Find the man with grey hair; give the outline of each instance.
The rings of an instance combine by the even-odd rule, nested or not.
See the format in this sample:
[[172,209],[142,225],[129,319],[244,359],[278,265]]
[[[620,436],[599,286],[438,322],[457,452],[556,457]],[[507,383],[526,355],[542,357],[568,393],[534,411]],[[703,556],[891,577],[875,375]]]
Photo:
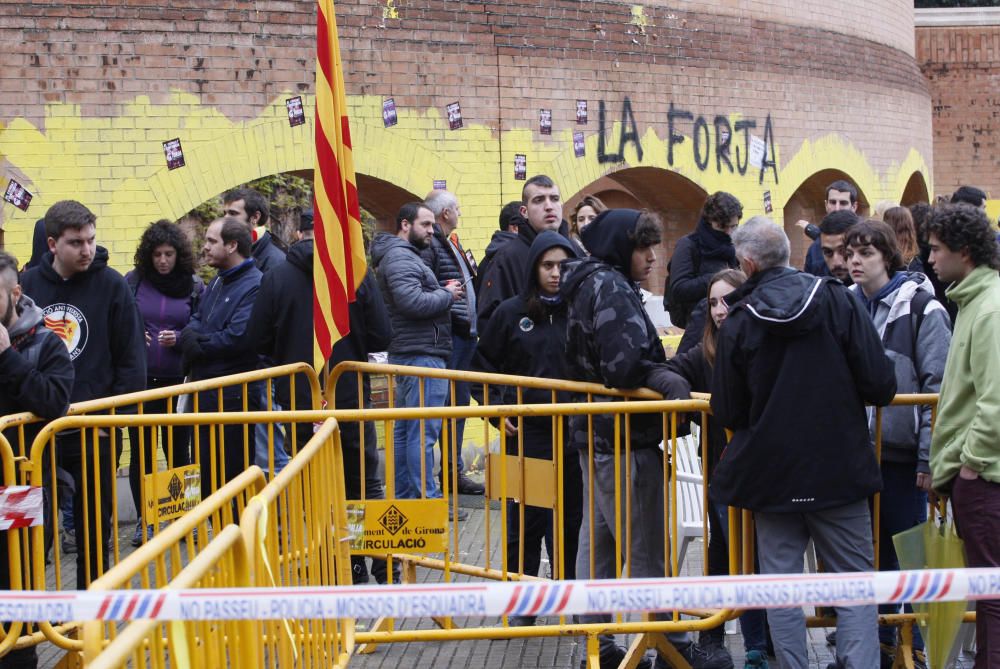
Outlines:
[[[477,344],[476,294],[472,282],[476,275],[476,263],[471,253],[462,248],[456,233],[461,213],[457,197],[447,190],[433,190],[423,204],[435,215],[434,232],[429,244],[421,252],[421,256],[442,286],[451,281],[456,281],[466,288],[459,298],[450,305],[452,346],[446,369],[468,370]],[[459,419],[454,421],[444,421],[441,433],[441,447],[456,445],[454,458],[449,452],[452,473],[449,477],[449,489],[462,494],[482,495],[485,491],[484,485],[465,476],[462,449],[465,420]],[[466,382],[454,383],[456,397],[447,396],[444,406],[468,406],[470,399],[470,384]],[[444,488],[444,472],[441,471],[441,483]]]
[[[816,277],[788,267],[789,243],[783,230],[766,217],[755,216],[732,235],[737,258],[749,280],[726,298],[731,310],[719,331],[710,402],[715,417],[734,434],[710,482],[713,500],[754,511],[759,544],[768,548],[759,554],[761,573],[802,573],[805,547],[810,539],[830,572],[873,571],[874,556],[868,498],[882,488],[879,466],[870,442],[865,405],[887,406],[896,392],[895,373],[870,318],[844,285],[832,277]],[[837,661],[829,667],[879,667],[876,606],[853,607],[838,607]],[[808,667],[805,621],[802,609],[769,609],[767,614],[780,667],[795,669]]]

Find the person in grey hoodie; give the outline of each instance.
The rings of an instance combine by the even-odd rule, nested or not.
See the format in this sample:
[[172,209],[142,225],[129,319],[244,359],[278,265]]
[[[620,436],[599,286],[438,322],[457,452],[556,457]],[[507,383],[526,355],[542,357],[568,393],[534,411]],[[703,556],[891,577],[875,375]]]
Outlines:
[[[871,316],[889,358],[894,364],[898,393],[939,393],[951,338],[950,319],[944,306],[934,298],[934,286],[923,273],[905,271],[895,234],[888,224],[872,219],[855,224],[845,235],[847,263],[854,284],[849,288],[860,299]],[[879,570],[898,571],[899,563],[891,537],[927,520],[927,496],[931,483],[929,460],[932,421],[931,406],[887,407],[882,413],[881,470],[883,485],[880,508]],[[883,625],[879,631],[883,666],[891,666],[896,644],[896,627]],[[920,631],[914,628],[915,665],[925,666]],[[879,607],[880,614],[898,613],[898,605],[888,604]],[[875,432],[874,411],[869,409],[871,433]]]
[[[420,252],[430,244],[435,218],[433,212],[421,203],[408,203],[401,208],[397,217],[396,234],[380,233],[373,241],[371,249],[373,266],[388,310],[394,335],[388,349],[390,364],[444,369],[452,349],[451,306],[464,294],[464,286],[454,279],[442,287],[431,270],[421,259]],[[394,432],[395,492],[397,498],[440,498],[442,493],[433,474],[433,448],[441,429],[441,420],[396,421]],[[417,377],[397,377],[396,407],[420,407],[420,384]],[[424,407],[444,406],[449,384],[442,379],[423,379]]]

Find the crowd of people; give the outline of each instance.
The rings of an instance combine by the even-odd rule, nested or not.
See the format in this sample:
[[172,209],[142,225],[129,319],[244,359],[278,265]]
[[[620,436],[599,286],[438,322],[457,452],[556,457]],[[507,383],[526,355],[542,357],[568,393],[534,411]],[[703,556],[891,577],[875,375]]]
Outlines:
[[[371,266],[350,307],[350,333],[335,345],[331,364],[387,350],[390,364],[582,381],[619,389],[652,388],[671,400],[709,392],[709,574],[728,574],[726,506],[754,511],[760,573],[800,573],[808,540],[830,572],[873,570],[872,497],[881,490],[879,569],[899,569],[891,537],[926,520],[929,498],[949,497],[971,566],[997,565],[999,442],[1000,286],[996,232],[984,212],[986,193],[963,186],[948,203],[885,207],[876,219],[858,216],[858,190],[845,180],[829,184],[823,220],[798,225],[812,241],[803,272],[790,267],[790,242],[782,227],[761,215],[744,222],[740,200],[725,191],[707,196],[694,232],[680,239],[669,262],[663,307],[685,336],[669,359],[639,289],[656,264],[663,224],[654,212],[608,208],[594,195],[583,198],[566,221],[558,184],[540,174],[524,182],[521,200],[506,204],[481,264],[458,241],[461,208],[455,194],[440,189],[400,208],[393,231],[378,232],[371,244]],[[33,258],[19,275],[15,258],[0,251],[0,373],[4,414],[27,410],[50,420],[77,402],[312,359],[313,215],[302,211],[296,241],[287,247],[268,230],[268,200],[250,188],[224,194],[224,216],[209,224],[200,254],[217,275],[206,284],[198,277],[192,243],[174,222],[159,220],[145,229],[126,276],[109,267],[93,213],[76,201],[56,202],[37,225]],[[535,576],[558,545],[565,559],[550,572],[556,578],[615,578],[618,559],[629,555],[629,577],[663,576],[665,536],[662,416],[651,414],[525,418],[497,422],[507,453],[551,460],[554,448],[563,448],[561,523],[546,509],[508,501],[507,569]],[[467,475],[462,459],[463,421],[395,421],[393,490],[400,499],[482,494],[485,486]],[[94,527],[111,525],[111,495],[84,509],[82,491],[112,486],[110,469],[94,463],[119,460],[108,433],[83,450],[79,433],[59,433],[55,461],[72,481],[71,529],[78,538],[89,528],[89,555],[77,552],[78,584],[83,589],[109,559]],[[267,472],[278,472],[312,433],[311,426],[289,422],[281,427],[198,426],[203,490],[216,489],[243,470],[245,449]],[[747,667],[808,667],[804,614],[799,609],[774,609],[741,616]],[[878,627],[875,607],[838,607],[834,668],[892,666],[896,628]],[[311,408],[309,384],[296,378],[201,393],[196,398],[198,411]],[[512,389],[434,379],[400,375],[395,389],[396,407],[514,403]],[[375,425],[342,424],[347,497],[383,498]],[[192,430],[174,428],[170,440],[150,428],[130,429],[130,484],[137,509],[142,505],[141,477],[157,467],[153,445],[170,443],[168,466],[194,463]],[[687,633],[670,634],[671,644],[696,669],[727,669],[734,666],[720,627],[692,640]],[[977,667],[1000,666],[1000,603],[979,602]],[[933,432],[931,407],[892,407],[882,410],[880,457],[874,449],[875,411],[899,393],[941,393]],[[369,379],[346,374],[334,392],[336,408],[371,406]],[[618,666],[626,651],[609,634],[600,638],[600,666]],[[617,494],[644,523],[621,537],[615,515]],[[216,468],[211,467],[210,430],[221,430],[226,443]],[[358,556],[351,562],[356,583],[369,581],[369,565]],[[370,573],[380,584],[391,578],[385,560],[373,560]],[[549,403],[553,392],[524,390],[521,402]],[[181,410],[163,401],[144,405],[144,413]],[[139,522],[132,541],[139,546],[153,531]],[[642,659],[639,667],[671,666],[660,656]],[[926,667],[918,630],[912,660]],[[616,453],[615,435],[628,435],[629,448]],[[33,667],[33,651],[17,651],[21,660]],[[512,625],[535,624],[525,616],[510,619]],[[557,401],[579,401],[572,393],[558,393]]]

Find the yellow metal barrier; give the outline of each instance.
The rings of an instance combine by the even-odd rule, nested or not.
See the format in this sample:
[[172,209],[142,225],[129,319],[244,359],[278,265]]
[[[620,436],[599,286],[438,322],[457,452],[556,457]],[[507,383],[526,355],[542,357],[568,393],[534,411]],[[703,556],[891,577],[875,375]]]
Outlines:
[[[196,506],[91,584],[90,590],[118,591],[132,589],[250,586],[249,567],[241,535],[234,525],[252,497],[262,491],[267,482],[260,467],[252,466]],[[108,649],[94,666],[120,666],[131,656],[134,666],[164,667],[166,648],[174,658],[185,658],[185,652],[197,655],[202,661],[190,666],[225,666],[226,655],[231,662],[238,645],[225,646],[224,639],[252,638],[255,632],[249,623],[234,624],[233,630],[242,625],[239,635],[227,635],[225,625],[187,623],[170,625],[147,620],[132,621],[121,630],[118,623],[96,620],[83,623],[83,640],[74,643],[74,648],[82,647],[87,664],[96,659],[108,644]],[[216,536],[209,542],[210,532]]]
[[[45,589],[47,578],[60,590],[73,569],[65,562],[58,534],[61,490],[56,468],[68,460],[78,469],[78,480],[91,482],[82,491],[78,516],[84,519],[85,530],[77,538],[82,563],[76,571],[86,577],[77,582],[82,587],[122,557],[122,547],[117,498],[116,473],[124,442],[119,428],[132,426],[132,434],[139,442],[140,471],[156,470],[157,464],[144,462],[147,444],[155,454],[157,445],[162,446],[167,467],[175,465],[175,439],[181,430],[201,424],[205,439],[195,429],[192,436],[194,463],[200,465],[203,440],[208,447],[210,475],[204,492],[212,491],[225,445],[225,432],[210,429],[219,422],[187,420],[196,413],[174,413],[174,400],[191,395],[190,412],[197,412],[202,398],[212,394],[216,405],[224,408],[223,393],[236,392],[242,397],[237,427],[246,436],[256,423],[263,423],[263,413],[246,414],[252,384],[260,384],[269,409],[272,383],[286,378],[293,392],[297,382],[309,384],[313,408],[319,407],[322,398],[315,370],[304,364],[289,365],[74,404],[55,429],[44,430],[46,444],[33,451],[32,443],[43,428],[42,419],[28,413],[0,416],[0,462],[4,485],[30,484],[46,487],[46,524],[50,537],[46,540],[44,533],[32,531],[35,540],[28,542],[28,529],[8,531],[8,574],[11,589]],[[59,640],[65,648],[72,640],[51,629],[45,635],[31,624],[23,632],[15,622],[0,639],[0,657],[14,648],[30,647],[48,636]],[[114,420],[102,427],[77,428],[70,418],[97,414],[128,420]],[[146,414],[146,405],[162,402],[171,420],[133,420]],[[274,467],[274,425],[287,420],[268,422],[268,463]],[[288,440],[292,452],[301,441],[294,432],[306,429],[310,435],[313,426],[292,424]],[[242,470],[253,463],[254,454],[250,452],[243,437]],[[106,552],[97,550],[98,536],[110,543]],[[95,505],[104,508],[105,514],[96,513]],[[56,449],[56,433],[62,431],[58,438],[60,449]]]
[[[130,666],[135,669],[142,667],[261,667],[256,625],[252,620],[173,621],[165,622],[138,620],[129,623],[102,652],[103,632],[100,621],[85,624],[84,632],[86,646],[85,666],[97,669],[107,669]],[[229,524],[169,583],[168,588],[195,588],[246,587],[248,570],[246,550],[239,528]]]
[[[336,420],[326,420],[291,462],[249,503],[240,520],[240,527],[250,558],[250,584],[256,586],[292,587],[297,586],[350,585],[351,576],[340,438]],[[297,619],[260,621],[257,637],[268,666],[295,667],[344,667],[353,649],[353,620]]]

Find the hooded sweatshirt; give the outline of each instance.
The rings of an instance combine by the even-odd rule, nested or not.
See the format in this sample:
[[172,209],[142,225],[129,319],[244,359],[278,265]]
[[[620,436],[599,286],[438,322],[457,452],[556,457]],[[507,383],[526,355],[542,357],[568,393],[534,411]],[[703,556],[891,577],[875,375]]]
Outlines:
[[[538,233],[528,222],[519,226],[516,238],[502,245],[488,264],[480,267],[481,279],[477,299],[478,332],[482,332],[489,318],[502,301],[521,293],[524,286],[524,280],[530,247]],[[569,224],[564,220],[560,225],[558,233],[568,240],[569,234]],[[577,255],[583,255],[582,250],[577,248]]]
[[718,334],[716,362],[713,370],[711,408],[719,422],[734,433],[716,468],[710,485],[714,500],[754,511],[803,513],[838,507],[867,497],[881,489],[881,474],[870,440],[865,403],[886,406],[896,393],[895,371],[862,304],[833,278],[818,278],[784,266],[757,272],[727,299],[733,305]]
[[53,256],[51,252],[45,254],[38,266],[26,271],[22,277],[22,288],[42,310],[45,326],[56,333],[65,343],[74,366],[75,378],[71,399],[73,403],[144,390],[146,381],[146,354],[143,325],[131,291],[122,275],[107,265],[108,251],[99,245],[89,268],[64,280],[53,268]]
[[[494,312],[479,340],[471,365],[471,371],[507,374],[543,378],[568,379],[565,349],[567,319],[565,305],[559,295],[549,301],[538,301],[539,313],[529,314],[529,302],[538,300],[537,265],[544,254],[554,248],[563,248],[570,258],[577,258],[576,249],[567,239],[555,232],[545,231],[536,237],[530,248],[522,293],[503,301]],[[551,458],[552,417],[524,417],[524,453],[530,457]],[[552,391],[543,389],[522,389],[522,402],[526,404],[547,404],[552,402]],[[516,402],[516,391],[491,384],[489,404],[496,405]],[[473,384],[473,394],[482,405],[482,384]],[[517,438],[508,440],[508,451],[516,453]],[[560,393],[560,401],[569,401],[570,396]]]
[[1000,280],[995,269],[980,265],[959,282],[947,289],[946,296],[958,305],[958,315],[941,387],[937,417],[931,443],[931,470],[934,488],[946,492],[963,465],[972,469],[987,481],[1000,484]]
[[[643,307],[638,286],[630,277],[632,255],[635,245],[629,237],[636,225],[640,212],[626,209],[604,211],[583,230],[582,240],[592,256],[563,263],[560,293],[568,306],[566,352],[569,378],[582,381],[600,383],[613,388],[630,389],[642,387],[651,373],[667,361],[655,327]],[[631,420],[632,449],[657,447],[662,437],[662,424],[660,414],[635,414]],[[594,445],[597,452],[614,453],[614,422],[611,416],[599,416],[594,418]],[[588,421],[586,416],[573,416],[570,421],[573,444],[579,448],[587,448]],[[618,398],[594,396],[594,401],[611,401]]]
[[[869,301],[856,283],[848,288],[859,297],[870,315],[895,370],[898,394],[939,393],[951,339],[950,321],[946,310],[934,297],[933,285],[924,274],[916,272],[896,272],[884,288]],[[915,463],[919,473],[929,473],[929,453],[931,438],[932,410],[930,405],[887,407],[882,411],[882,460],[892,462]],[[874,435],[875,411],[869,407],[870,431]]]
[[7,331],[12,345],[0,353],[0,386],[5,390],[0,395],[0,415],[24,412],[31,412],[43,418],[54,419],[64,414],[68,408],[74,377],[73,365],[65,345],[57,335],[44,327],[42,310],[26,295],[22,296],[16,307],[19,317]]

